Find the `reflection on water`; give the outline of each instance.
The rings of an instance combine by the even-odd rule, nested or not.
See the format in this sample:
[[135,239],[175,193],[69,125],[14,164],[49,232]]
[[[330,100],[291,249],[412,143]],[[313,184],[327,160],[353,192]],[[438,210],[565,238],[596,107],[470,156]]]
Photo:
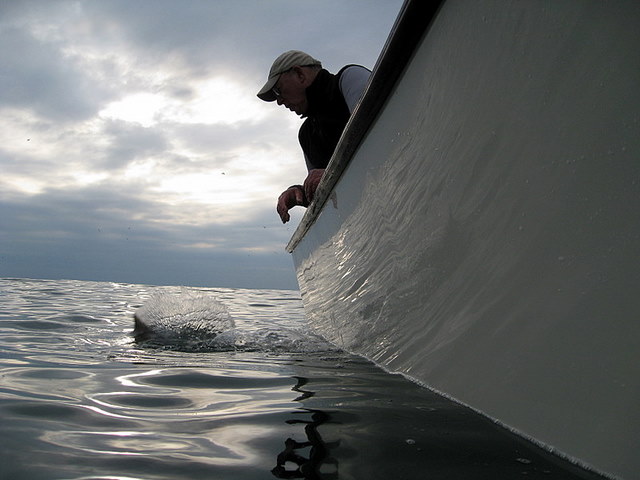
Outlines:
[[[290,478],[323,479],[338,478],[338,461],[329,455],[332,444],[326,444],[317,428],[321,425],[327,423],[331,418],[329,414],[320,410],[302,408],[292,413],[299,414],[296,418],[286,420],[287,425],[303,424],[306,441],[299,442],[290,437],[284,441],[285,449],[277,455],[276,465],[271,471],[276,478]],[[294,401],[303,401],[314,396],[314,392],[301,388],[308,383],[308,379],[301,377],[295,377],[298,383],[291,389],[301,394]],[[329,464],[333,466],[332,472],[329,473],[325,471],[321,474],[324,464]],[[300,419],[301,414],[310,414],[310,419]],[[301,451],[308,449],[305,457]],[[294,467],[289,468],[290,464]]]
[[[277,457],[277,465],[272,469],[272,473],[278,478],[289,478],[322,479],[337,478],[337,459],[329,457],[330,445],[325,443],[317,427],[330,420],[330,416],[323,411],[306,409],[311,415],[311,420],[291,419],[286,422],[290,424],[302,424],[308,441],[298,442],[291,438],[285,439],[285,448]],[[334,472],[330,473],[319,473],[324,463],[335,465]],[[289,461],[297,467],[293,470],[287,470],[286,466]],[[309,452],[307,457],[301,455],[300,451],[309,447]],[[300,411],[294,413],[304,413]]]
[[105,283],[0,279],[0,432],[0,478],[13,479],[230,479],[300,478],[311,479],[419,479],[486,478],[591,479],[600,478],[528,444],[472,412],[402,378],[388,374],[359,357],[339,351],[305,332],[301,303],[296,292],[200,289],[222,301],[235,321],[237,348],[223,351],[144,347],[132,341],[133,313],[157,292],[178,293],[178,289]]

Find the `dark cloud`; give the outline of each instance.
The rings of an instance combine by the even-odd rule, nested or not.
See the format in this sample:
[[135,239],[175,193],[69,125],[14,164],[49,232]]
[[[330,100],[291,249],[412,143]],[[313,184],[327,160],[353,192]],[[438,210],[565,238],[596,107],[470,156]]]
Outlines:
[[289,0],[215,0],[192,0],[181,2],[170,0],[136,1],[122,0],[111,0],[107,2],[94,1],[82,3],[86,14],[96,22],[118,25],[119,33],[125,37],[127,42],[139,51],[141,60],[155,61],[173,56],[178,58],[192,69],[192,74],[209,75],[218,68],[262,77],[275,57],[284,50],[302,49],[321,57],[328,65],[337,68],[345,63],[360,62],[373,65],[400,8],[402,1],[376,0],[326,0],[322,2],[297,2]]
[[[137,196],[135,191],[124,189],[118,193],[111,188],[93,188],[79,191],[52,191],[28,199],[18,199],[0,203],[1,226],[3,233],[0,245],[0,276],[89,279],[158,284],[180,284],[260,288],[296,288],[291,262],[283,248],[290,234],[277,225],[276,216],[271,210],[255,212],[250,216],[239,214],[240,222],[229,225],[210,223],[202,225],[169,224],[157,216],[158,206]],[[257,236],[261,238],[260,245],[254,244]]]
[[0,97],[0,105],[26,108],[44,117],[57,121],[76,121],[85,119],[94,115],[101,104],[101,100],[107,95],[108,88],[94,82],[86,71],[81,70],[73,59],[65,56],[56,45],[41,42],[25,31],[12,28],[0,29]]

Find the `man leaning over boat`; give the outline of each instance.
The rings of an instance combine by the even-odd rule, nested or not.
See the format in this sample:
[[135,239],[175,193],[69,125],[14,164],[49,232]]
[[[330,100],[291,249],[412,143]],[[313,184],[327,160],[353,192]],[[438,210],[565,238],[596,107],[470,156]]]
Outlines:
[[302,51],[291,50],[280,55],[274,62],[270,69],[267,81],[257,95],[260,99],[269,102],[275,101],[305,119],[299,131],[298,138],[303,151],[308,173],[302,185],[294,185],[286,189],[278,198],[277,211],[283,223],[290,221],[289,210],[297,205],[307,207],[311,201],[348,120],[364,90],[371,72],[361,65],[346,65],[337,74],[333,74],[322,68],[321,62]]

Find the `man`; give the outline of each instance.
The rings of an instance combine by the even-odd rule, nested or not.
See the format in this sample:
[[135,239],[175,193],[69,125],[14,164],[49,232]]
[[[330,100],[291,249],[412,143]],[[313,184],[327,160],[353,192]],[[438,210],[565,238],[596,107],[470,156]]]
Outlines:
[[364,67],[356,65],[346,65],[335,75],[322,68],[321,62],[303,52],[292,50],[282,54],[274,61],[265,84],[257,95],[261,99],[268,102],[276,102],[305,119],[297,135],[305,157],[308,175],[303,184],[291,186],[280,195],[277,205],[277,211],[283,223],[289,222],[290,218],[288,211],[296,205],[308,206],[313,199],[314,194],[346,124],[363,92],[371,72]]

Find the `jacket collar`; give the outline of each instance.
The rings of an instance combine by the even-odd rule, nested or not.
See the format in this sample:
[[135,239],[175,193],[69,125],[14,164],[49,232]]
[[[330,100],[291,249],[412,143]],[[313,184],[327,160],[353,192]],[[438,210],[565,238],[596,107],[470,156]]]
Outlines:
[[302,117],[312,116],[321,114],[323,110],[327,110],[328,105],[326,101],[327,90],[330,84],[331,77],[334,77],[325,69],[321,69],[316,76],[312,84],[305,91],[308,105],[306,114]]

